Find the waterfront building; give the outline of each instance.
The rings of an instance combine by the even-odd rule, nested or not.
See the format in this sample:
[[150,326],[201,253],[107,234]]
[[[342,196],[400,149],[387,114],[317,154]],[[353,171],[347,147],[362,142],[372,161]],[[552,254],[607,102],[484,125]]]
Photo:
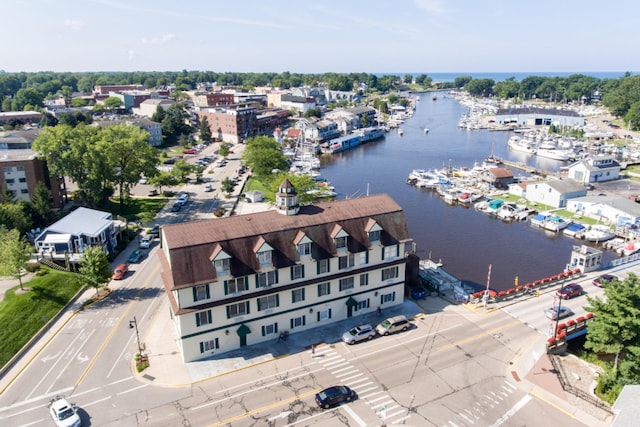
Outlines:
[[516,124],[522,126],[548,126],[552,125],[561,126],[576,127],[585,125],[585,117],[576,112],[571,110],[552,109],[535,107],[518,107],[516,108],[510,108],[498,109],[496,116],[496,123],[503,125],[511,125]]
[[526,199],[530,202],[539,203],[557,208],[559,208],[567,206],[568,200],[573,198],[586,196],[587,190],[583,185],[574,180],[570,179],[549,179],[545,181],[536,182],[528,184],[526,188]]
[[280,337],[317,327],[404,303],[406,252],[411,242],[402,209],[386,194],[299,207],[295,188],[285,179],[278,190],[275,210],[210,220],[167,225],[163,227],[160,258],[163,271],[162,275],[184,362],[193,361],[265,341],[277,342]]
[[599,155],[587,159],[576,162],[568,167],[568,176],[573,179],[581,183],[585,184],[609,181],[619,179],[621,167],[612,155]]

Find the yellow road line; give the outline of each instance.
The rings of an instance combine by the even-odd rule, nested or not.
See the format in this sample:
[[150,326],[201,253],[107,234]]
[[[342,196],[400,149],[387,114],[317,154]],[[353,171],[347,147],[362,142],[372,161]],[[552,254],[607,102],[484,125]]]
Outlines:
[[439,347],[436,351],[441,351],[472,341],[482,338],[504,329],[510,328],[516,325],[520,325],[523,324],[519,321],[513,321],[498,327],[467,338]]
[[159,264],[148,277],[141,287],[137,295],[129,303],[125,311],[102,344],[94,356],[89,362],[86,368],[76,382],[76,387],[80,385],[93,366],[115,334],[118,328],[124,321],[129,312],[133,309],[134,304],[138,302],[138,296],[145,291],[147,286],[151,282],[151,278],[155,276],[160,268]]
[[578,418],[572,413],[559,406],[553,402],[532,391],[529,394],[533,396],[547,404],[551,406],[560,412],[561,412],[574,419]]
[[288,399],[275,402],[271,404],[244,413],[218,422],[207,426],[208,427],[224,426],[229,425],[233,422],[246,418],[255,414],[287,404],[315,394],[323,389],[316,389],[297,396],[294,396]]

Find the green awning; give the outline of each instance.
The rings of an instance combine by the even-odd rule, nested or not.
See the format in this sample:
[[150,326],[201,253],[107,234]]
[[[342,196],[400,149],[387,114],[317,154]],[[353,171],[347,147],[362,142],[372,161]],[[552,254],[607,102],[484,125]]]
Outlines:
[[347,307],[353,307],[357,305],[357,301],[355,300],[351,297],[349,297],[346,302]]
[[239,335],[237,336],[245,336],[251,332],[250,328],[243,324],[237,329],[236,333]]

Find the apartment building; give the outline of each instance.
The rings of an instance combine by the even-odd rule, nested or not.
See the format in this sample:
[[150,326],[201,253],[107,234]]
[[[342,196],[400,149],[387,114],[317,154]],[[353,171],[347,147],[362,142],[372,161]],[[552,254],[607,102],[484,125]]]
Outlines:
[[370,312],[404,303],[406,254],[410,240],[402,209],[386,194],[299,207],[295,189],[288,180],[283,180],[276,196],[276,209],[259,213],[163,226],[161,253],[162,276],[178,337],[183,360],[189,362],[270,340],[275,344],[281,332],[294,333],[322,326]]

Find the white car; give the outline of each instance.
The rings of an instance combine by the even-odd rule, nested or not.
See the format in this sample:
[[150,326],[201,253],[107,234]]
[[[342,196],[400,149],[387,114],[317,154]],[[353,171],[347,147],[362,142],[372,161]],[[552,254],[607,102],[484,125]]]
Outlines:
[[350,344],[354,344],[360,341],[365,340],[369,340],[373,338],[376,334],[376,330],[372,326],[368,324],[363,324],[365,325],[360,325],[353,328],[343,334],[342,339],[345,343]]
[[49,405],[50,413],[57,426],[62,427],[80,427],[82,423],[75,407],[68,402],[65,398],[58,397],[51,401]]
[[211,184],[210,183],[206,183],[208,184],[205,184],[204,189],[205,192],[211,192],[213,189]]
[[149,249],[153,241],[153,236],[151,235],[145,235],[141,240],[139,246],[140,248],[145,249]]

